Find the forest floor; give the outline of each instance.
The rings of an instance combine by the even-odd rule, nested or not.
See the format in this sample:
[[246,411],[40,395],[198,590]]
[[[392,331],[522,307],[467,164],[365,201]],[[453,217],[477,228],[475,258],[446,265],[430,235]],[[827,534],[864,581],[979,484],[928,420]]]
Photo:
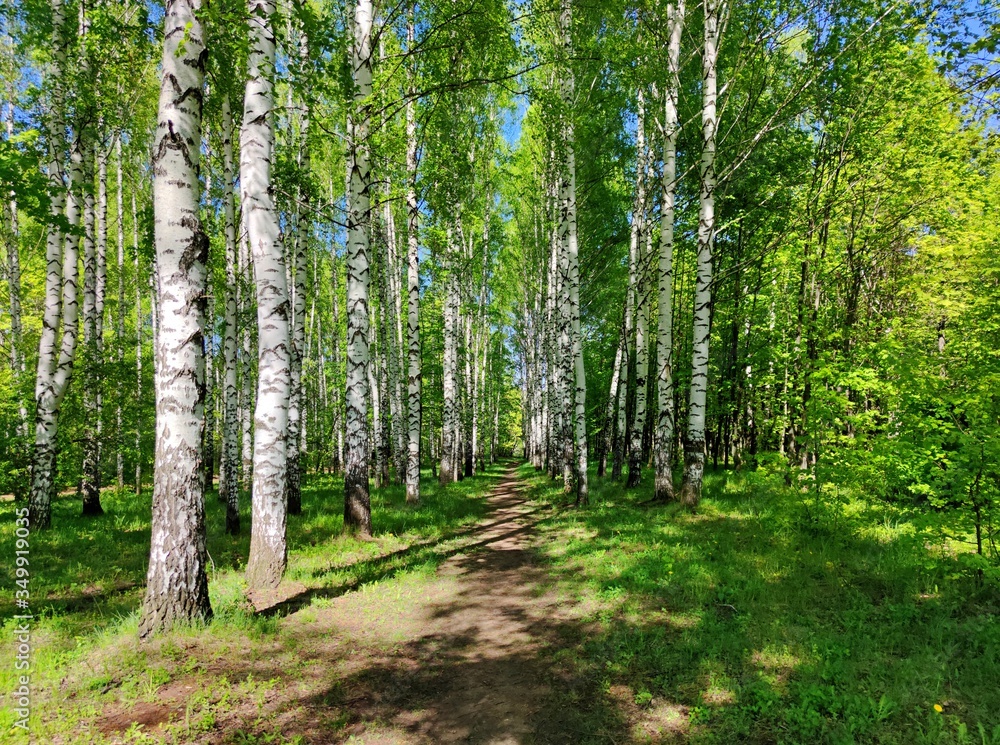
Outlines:
[[[135,636],[148,539],[148,502],[127,494],[107,496],[108,515],[97,521],[77,517],[75,499],[57,500],[54,530],[32,536],[33,597],[36,601],[34,742],[43,743],[336,743],[528,745],[594,743],[904,743],[908,745],[997,745],[1000,741],[1000,609],[995,588],[978,586],[955,546],[938,541],[940,530],[918,514],[833,491],[818,497],[785,487],[781,476],[761,470],[711,472],[699,512],[645,505],[650,485],[627,491],[609,479],[592,478],[592,507],[573,510],[559,484],[527,466],[506,464],[444,489],[426,478],[420,507],[407,506],[398,486],[372,492],[377,537],[365,543],[342,534],[336,508],[342,498],[337,480],[314,477],[304,496],[305,514],[291,518],[289,572],[278,592],[247,598],[241,579],[248,541],[218,534],[223,506],[209,499],[210,590],[216,617],[208,627],[180,629],[143,644]],[[0,708],[0,741],[12,722],[10,708]],[[13,670],[0,666],[0,685],[13,691]],[[11,543],[7,522],[0,526],[0,549]]]

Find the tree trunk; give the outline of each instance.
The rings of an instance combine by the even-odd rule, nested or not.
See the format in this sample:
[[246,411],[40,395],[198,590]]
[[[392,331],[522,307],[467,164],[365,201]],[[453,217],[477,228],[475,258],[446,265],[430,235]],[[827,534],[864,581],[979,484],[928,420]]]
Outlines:
[[638,120],[636,140],[637,160],[637,182],[635,204],[632,217],[631,240],[634,244],[637,286],[635,330],[635,410],[630,435],[628,487],[634,487],[640,483],[641,475],[643,430],[646,422],[646,409],[648,365],[648,351],[649,287],[647,265],[648,259],[645,248],[646,239],[646,183],[647,157],[644,128],[644,98],[641,90],[638,95]]
[[353,102],[348,115],[347,157],[349,178],[347,226],[348,236],[347,265],[347,344],[345,501],[344,526],[364,536],[370,536],[372,531],[369,487],[368,410],[370,395],[368,388],[369,344],[369,286],[370,272],[369,249],[370,204],[369,123],[371,111],[370,99],[372,87],[372,23],[373,9],[371,0],[357,0],[353,7],[353,40],[351,58],[353,77]]
[[685,12],[684,0],[677,0],[676,4],[668,5],[669,37],[667,60],[670,77],[665,92],[664,142],[660,245],[658,273],[659,277],[657,359],[658,373],[657,383],[658,411],[654,449],[655,469],[655,487],[654,498],[660,501],[671,501],[674,497],[672,465],[672,450],[675,425],[673,368],[673,256],[676,179],[676,156],[679,131],[678,100],[680,85],[680,44]]
[[449,229],[446,248],[444,324],[442,434],[442,442],[439,478],[441,484],[445,485],[455,480],[458,467],[456,442],[458,435],[457,419],[458,395],[457,383],[458,361],[458,290],[457,267],[454,257],[455,231]]
[[563,217],[564,235],[568,260],[568,292],[574,388],[574,413],[573,418],[576,460],[576,505],[581,506],[589,504],[588,473],[588,448],[586,430],[586,386],[581,334],[579,289],[580,281],[576,195],[575,131],[573,119],[574,75],[569,62],[573,53],[572,34],[572,11],[571,0],[562,0],[561,22],[567,65],[565,74],[563,94],[565,110],[564,143],[566,154],[564,180]]
[[240,145],[240,166],[243,207],[254,268],[257,308],[258,349],[258,384],[254,420],[251,544],[246,573],[250,588],[273,588],[280,582],[287,563],[286,524],[286,493],[290,364],[289,306],[284,259],[276,211],[272,199],[271,167],[274,150],[273,112],[273,83],[275,46],[272,23],[275,8],[273,0],[249,0],[250,53]]
[[[79,190],[83,180],[81,143],[77,131],[71,155],[68,190],[63,181],[62,163],[65,131],[63,80],[67,70],[66,22],[62,0],[51,0],[53,28],[52,41],[55,69],[48,127],[49,151],[48,177],[51,187],[50,213],[52,220],[47,236],[45,297],[35,390],[36,405],[35,440],[29,510],[30,524],[35,529],[45,529],[51,526],[51,504],[55,490],[57,443],[60,407],[67,389],[76,349],[78,311],[77,290],[78,238],[75,233],[80,221]],[[64,216],[72,230],[66,236],[59,225]],[[63,338],[57,347],[61,322]]]
[[293,255],[289,261],[292,320],[291,327],[291,388],[289,410],[287,457],[288,472],[286,482],[288,510],[290,514],[301,514],[302,435],[304,431],[304,405],[302,373],[305,339],[305,292],[310,213],[310,191],[308,184],[310,157],[308,138],[310,120],[308,86],[309,47],[307,33],[300,23],[297,27],[292,33],[297,35],[298,68],[295,73],[301,92],[295,106],[297,144],[296,163],[299,173],[296,191],[298,198],[293,210],[294,218]]
[[83,400],[85,416],[83,445],[82,490],[82,515],[95,516],[104,514],[100,502],[99,431],[100,416],[98,402],[100,384],[98,368],[98,327],[97,288],[98,260],[95,222],[97,209],[93,190],[95,151],[91,143],[85,143],[84,148],[83,229],[84,262],[83,323]]
[[142,484],[142,452],[141,447],[142,423],[142,394],[143,390],[142,379],[143,375],[142,364],[142,330],[143,326],[142,301],[142,284],[140,280],[140,264],[138,234],[138,225],[135,190],[131,196],[131,204],[133,235],[133,265],[135,280],[135,292],[136,336],[135,348],[136,360],[136,425],[134,442],[136,455],[135,484],[135,492],[137,496],[141,494]]
[[[417,164],[417,146],[413,72],[412,67],[409,71],[409,87],[406,114],[407,153],[406,158],[407,180],[407,278],[408,300],[407,325],[408,366],[407,383],[407,433],[406,502],[417,503],[420,499],[420,441],[421,419],[421,386],[422,382],[420,344],[419,289],[420,285],[418,248],[419,214],[416,192]],[[414,44],[414,23],[415,7],[411,5],[407,28],[407,45],[409,49]]]
[[[117,280],[116,335],[116,358],[119,374],[124,376],[125,322],[124,243],[124,223],[123,176],[121,138],[120,133],[115,139],[116,165],[116,183],[117,249],[116,258]],[[122,430],[123,426],[123,391],[119,390],[115,395],[116,447],[116,478],[118,491],[124,491],[124,439]]]
[[705,422],[710,333],[710,318],[712,294],[712,259],[715,225],[715,156],[717,84],[717,60],[721,17],[725,11],[725,2],[721,0],[705,0],[703,68],[702,151],[700,170],[701,189],[698,234],[697,275],[695,293],[692,358],[692,376],[689,401],[688,437],[685,449],[685,470],[680,501],[688,507],[695,508],[701,497],[705,460]]
[[202,95],[205,60],[199,0],[168,0],[165,10],[165,28],[158,124],[153,150],[156,261],[160,319],[156,347],[155,375],[157,423],[150,558],[139,632],[142,639],[180,622],[207,620],[211,615],[206,568],[204,489],[201,446],[204,423],[204,300],[207,284],[208,239],[199,220],[198,170],[200,155]]
[[238,289],[237,262],[237,245],[234,190],[235,170],[232,137],[234,128],[229,94],[225,93],[222,101],[223,157],[223,186],[226,284],[225,293],[225,326],[223,344],[223,416],[222,459],[220,471],[220,497],[226,501],[226,518],[225,529],[227,534],[236,535],[240,533],[238,462],[239,455],[238,444],[239,437],[237,372],[237,293]]

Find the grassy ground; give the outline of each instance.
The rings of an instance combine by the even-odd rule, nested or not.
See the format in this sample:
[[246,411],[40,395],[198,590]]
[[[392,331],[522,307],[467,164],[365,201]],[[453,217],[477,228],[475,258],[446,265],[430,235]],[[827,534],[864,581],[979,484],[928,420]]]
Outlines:
[[[673,506],[648,508],[638,504],[652,493],[651,477],[633,491],[592,477],[592,508],[583,511],[563,510],[543,525],[542,551],[561,589],[592,609],[593,631],[583,643],[559,652],[566,667],[589,675],[605,693],[638,716],[662,720],[679,741],[703,743],[900,743],[922,745],[945,743],[1000,744],[1000,621],[995,590],[982,590],[957,556],[934,540],[933,519],[831,491],[821,503],[785,486],[782,478],[757,472],[708,474],[704,502],[694,516]],[[570,724],[578,732],[602,732],[607,709],[591,709],[570,695],[563,708],[579,721]],[[521,469],[538,499],[560,503],[562,492],[528,466]]]
[[[150,496],[110,491],[101,496],[106,513],[102,518],[81,518],[78,499],[62,495],[53,504],[52,530],[33,532],[30,537],[32,637],[33,742],[69,740],[88,729],[90,743],[101,738],[91,727],[98,713],[112,701],[134,707],[162,696],[171,679],[198,672],[199,664],[184,651],[193,638],[214,648],[221,659],[232,655],[249,638],[256,655],[272,654],[281,616],[403,571],[429,571],[441,557],[436,549],[447,537],[482,518],[486,506],[481,498],[498,480],[503,469],[497,468],[443,490],[425,473],[420,507],[407,506],[402,485],[372,491],[374,540],[365,543],[342,533],[343,485],[340,479],[316,476],[303,489],[303,514],[288,519],[289,560],[284,602],[270,613],[256,614],[246,601],[243,573],[249,546],[249,507],[243,499],[243,535],[235,538],[223,534],[225,507],[213,494],[207,500],[208,547],[212,566],[209,585],[215,620],[205,629],[180,629],[147,646],[137,643],[136,632],[149,552]],[[232,682],[203,669],[206,684],[188,704],[172,738],[178,742],[197,741],[198,726],[208,727],[231,697],[265,696],[277,681],[243,679]],[[5,693],[17,689],[12,639],[14,606],[14,503],[0,504],[0,556],[8,557],[0,571],[0,613],[4,619],[0,687]],[[7,697],[0,707],[0,741],[5,738],[16,717]],[[149,727],[136,726],[124,736],[127,742],[143,742]],[[280,639],[277,644],[294,651],[294,641]],[[232,742],[254,741],[234,732]]]
[[[590,509],[534,509],[536,564],[546,579],[538,592],[556,591],[580,622],[554,623],[539,659],[553,672],[539,727],[527,743],[877,743],[915,745],[1000,745],[1000,616],[995,589],[981,587],[953,545],[941,543],[933,518],[832,490],[820,501],[786,487],[780,476],[752,471],[710,473],[699,513],[639,504],[652,493],[649,479],[634,491],[593,477]],[[105,494],[105,518],[82,519],[77,500],[62,496],[55,505],[52,530],[31,535],[34,689],[33,730],[36,742],[245,743],[347,742],[359,722],[357,686],[393,649],[363,653],[319,623],[336,597],[360,588],[349,605],[391,637],[400,612],[433,587],[436,567],[476,534],[460,535],[486,512],[482,496],[498,481],[502,468],[442,490],[425,478],[420,508],[406,507],[401,486],[373,493],[376,540],[364,543],[341,534],[342,487],[338,481],[315,478],[304,491],[304,515],[289,520],[289,570],[283,600],[271,613],[255,614],[245,601],[242,574],[250,538],[223,535],[224,507],[212,497],[208,503],[209,549],[214,565],[210,585],[216,618],[208,628],[180,629],[141,645],[135,634],[148,550],[148,496]],[[561,490],[529,467],[520,468],[531,496],[541,503],[562,504]],[[14,556],[12,504],[0,505],[0,555]],[[12,616],[14,563],[6,560],[0,573],[0,613]],[[13,644],[0,644],[0,687],[14,691]],[[7,698],[0,710],[0,741],[15,718]],[[7,620],[3,637],[9,641],[14,624]]]

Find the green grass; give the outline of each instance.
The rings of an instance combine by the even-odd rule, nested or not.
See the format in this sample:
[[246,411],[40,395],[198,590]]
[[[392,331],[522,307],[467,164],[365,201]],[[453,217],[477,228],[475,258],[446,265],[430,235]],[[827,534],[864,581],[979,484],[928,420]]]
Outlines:
[[[940,547],[930,518],[830,488],[819,499],[785,487],[782,477],[761,472],[719,472],[706,476],[705,497],[696,515],[685,513],[675,505],[650,508],[638,504],[652,494],[651,474],[634,490],[592,476],[591,508],[563,511],[545,523],[541,549],[561,589],[589,609],[597,631],[562,656],[605,691],[626,686],[639,711],[669,704],[688,712],[684,738],[697,743],[898,743],[903,744],[1000,743],[1000,623],[995,590],[981,587],[951,546]],[[538,500],[565,501],[558,487],[526,465],[521,470]],[[576,731],[599,733],[603,727],[590,706],[576,709]],[[581,741],[605,742],[598,733]]]
[[[243,574],[250,544],[249,499],[242,497],[242,534],[236,538],[224,534],[225,507],[212,492],[206,502],[210,566],[209,589],[215,617],[207,628],[178,629],[152,645],[137,644],[136,633],[149,553],[150,492],[138,496],[111,490],[101,496],[106,515],[98,518],[81,518],[79,501],[73,496],[59,496],[53,504],[52,529],[30,533],[30,584],[32,621],[32,684],[36,697],[31,727],[36,742],[72,735],[93,719],[102,702],[150,700],[165,682],[186,672],[185,640],[210,638],[224,651],[246,637],[265,640],[279,635],[279,618],[272,614],[256,614],[246,602]],[[372,490],[374,541],[361,541],[343,532],[343,482],[339,477],[311,476],[303,488],[303,514],[288,517],[288,581],[300,584],[299,603],[288,610],[320,603],[354,588],[408,571],[420,571],[443,560],[452,537],[481,518],[487,508],[482,497],[499,480],[504,468],[499,467],[443,489],[426,473],[421,483],[421,505],[406,505],[403,485]],[[0,689],[6,692],[17,688],[11,632],[14,627],[14,561],[5,560],[0,571],[0,612],[4,617]],[[205,727],[239,682],[215,681],[205,674],[206,686],[219,688],[193,708]],[[14,503],[0,504],[0,556],[14,558]],[[0,707],[0,731],[6,735],[16,718],[7,698]],[[142,742],[148,737],[140,726],[126,741]],[[186,712],[186,725],[190,729],[191,710]],[[156,667],[164,658],[169,669]],[[258,735],[267,722],[253,728]]]
[[[671,723],[663,742],[922,745],[1000,745],[1000,612],[995,587],[980,582],[962,544],[942,541],[938,519],[827,485],[819,496],[786,487],[780,475],[750,470],[709,472],[702,504],[694,516],[678,508],[641,506],[651,493],[651,475],[636,490],[592,477],[592,507],[547,511],[537,525],[540,559],[557,589],[583,617],[545,652],[574,685],[553,685],[540,742],[657,742],[641,727],[645,717]],[[275,614],[255,614],[245,601],[242,573],[249,543],[249,514],[243,513],[244,535],[235,539],[223,535],[224,508],[212,494],[207,503],[214,621],[207,627],[179,628],[149,644],[137,642],[136,627],[148,552],[149,495],[105,493],[103,519],[81,519],[76,498],[60,497],[54,506],[53,530],[31,534],[35,741],[144,742],[195,742],[224,733],[226,743],[295,743],[300,735],[282,729],[282,715],[267,703],[336,663],[338,651],[308,652],[324,638],[303,631],[332,598],[406,574],[413,578],[399,592],[420,593],[439,563],[474,538],[461,533],[485,514],[484,495],[500,478],[501,468],[442,490],[426,477],[420,507],[406,506],[402,486],[372,492],[376,540],[364,543],[342,533],[341,481],[315,476],[304,490],[304,515],[289,518],[289,581],[301,587],[297,602]],[[324,738],[334,739],[350,722],[349,693],[324,671],[330,687],[312,709]],[[95,729],[100,714],[118,707],[134,713],[167,701],[170,721],[135,725],[106,737]],[[564,503],[560,489],[528,467],[521,467],[531,495],[540,502]],[[13,612],[13,565],[7,560],[0,570],[0,608],[7,619]],[[13,504],[0,505],[0,552],[13,557]],[[15,689],[14,666],[0,661],[0,687]],[[0,707],[0,732],[8,733],[14,712]],[[281,614],[294,610],[296,623],[282,625]],[[12,662],[9,640],[0,650]]]

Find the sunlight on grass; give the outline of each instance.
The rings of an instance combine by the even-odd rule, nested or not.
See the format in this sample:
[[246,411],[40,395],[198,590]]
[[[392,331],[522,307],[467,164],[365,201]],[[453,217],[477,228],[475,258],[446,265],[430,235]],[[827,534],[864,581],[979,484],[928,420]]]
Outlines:
[[[781,477],[753,470],[708,472],[704,500],[694,516],[674,505],[646,509],[638,504],[651,493],[651,473],[636,490],[594,476],[591,481],[591,509],[563,511],[545,525],[540,547],[562,590],[587,605],[597,629],[572,656],[575,665],[604,681],[605,691],[625,686],[638,701],[652,701],[688,713],[684,740],[696,743],[770,742],[783,743],[880,743],[919,744],[1000,743],[1000,688],[996,672],[1000,656],[1000,624],[995,590],[981,587],[953,553],[944,552],[928,519],[892,505],[872,502],[844,489],[804,493],[785,487]],[[561,487],[526,465],[520,471],[537,499],[562,505]],[[603,726],[588,719],[591,730]]]
[[[159,730],[181,742],[212,729],[228,698],[246,698],[250,685],[253,695],[266,696],[267,684],[249,678],[232,685],[190,664],[189,647],[209,645],[220,659],[227,660],[248,641],[266,646],[278,635],[286,646],[290,641],[281,631],[280,617],[257,614],[246,600],[243,575],[250,539],[249,499],[242,498],[242,534],[235,538],[224,534],[225,507],[212,492],[206,499],[210,595],[215,617],[206,627],[179,628],[145,645],[137,640],[138,611],[142,598],[149,547],[150,495],[108,491],[101,495],[106,514],[98,519],[80,517],[78,499],[62,496],[53,503],[53,529],[31,534],[32,655],[32,680],[36,698],[32,719],[33,737],[39,742],[76,736],[85,731],[90,744],[116,739],[95,729],[100,710],[112,704],[126,707],[155,700],[175,679],[194,676],[196,692]],[[310,598],[304,616],[353,586],[364,592],[384,579],[406,573],[431,571],[441,560],[441,548],[486,513],[484,496],[496,483],[504,468],[496,466],[481,474],[443,489],[425,473],[419,506],[405,504],[405,487],[396,485],[371,492],[375,539],[365,542],[343,533],[343,482],[337,478],[315,475],[303,488],[303,513],[288,520],[289,559],[286,580],[322,594]],[[0,608],[7,619],[1,627],[6,639],[12,638],[14,569],[8,562],[0,575]],[[13,556],[13,503],[0,505],[0,550]],[[13,664],[0,666],[0,687],[8,691],[16,688]],[[153,725],[136,727],[123,734],[126,742],[145,742]],[[5,701],[0,711],[0,732],[9,732],[15,716]],[[256,734],[268,727],[266,718],[246,730],[245,742],[257,742]]]

